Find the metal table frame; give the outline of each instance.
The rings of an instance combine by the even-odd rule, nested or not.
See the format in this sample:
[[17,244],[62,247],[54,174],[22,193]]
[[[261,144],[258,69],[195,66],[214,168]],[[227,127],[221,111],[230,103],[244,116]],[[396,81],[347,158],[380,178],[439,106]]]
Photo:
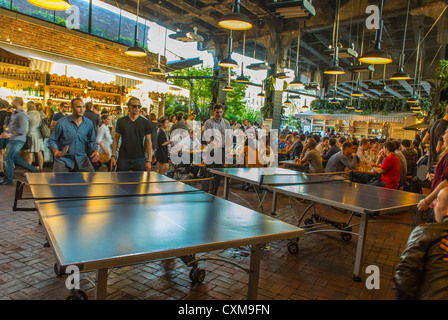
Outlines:
[[[228,199],[229,189],[229,184],[230,180],[234,180],[244,182],[258,187],[263,186],[273,192],[272,210],[272,214],[275,214],[277,207],[277,195],[282,194],[294,198],[299,198],[311,201],[312,203],[303,213],[299,221],[299,227],[302,219],[307,212],[317,203],[351,211],[350,221],[354,213],[360,214],[359,233],[355,233],[350,231],[343,231],[343,233],[358,235],[358,239],[354,267],[353,280],[357,281],[361,281],[360,272],[364,257],[365,239],[367,235],[367,228],[369,221],[369,217],[401,211],[410,210],[412,214],[412,228],[416,227],[419,223],[419,213],[417,207],[418,201],[411,205],[405,205],[394,207],[390,207],[378,210],[371,210],[362,207],[350,205],[340,202],[328,200],[321,197],[289,191],[287,190],[288,186],[292,187],[298,184],[266,184],[261,174],[261,179],[257,181],[249,178],[240,172],[237,174],[227,170],[223,172],[223,169],[215,169],[210,171],[214,174],[224,176],[224,199]],[[298,174],[291,170],[286,170],[292,172],[288,174],[287,172],[278,174],[279,176],[284,175],[289,175]],[[353,183],[351,182],[333,181],[336,183]],[[380,188],[373,186],[365,186],[371,188]],[[261,207],[264,197],[260,202],[259,206]],[[267,170],[264,168],[259,168],[260,171]],[[396,190],[390,190],[397,192],[407,192]],[[319,230],[322,231],[336,231],[334,230]]]

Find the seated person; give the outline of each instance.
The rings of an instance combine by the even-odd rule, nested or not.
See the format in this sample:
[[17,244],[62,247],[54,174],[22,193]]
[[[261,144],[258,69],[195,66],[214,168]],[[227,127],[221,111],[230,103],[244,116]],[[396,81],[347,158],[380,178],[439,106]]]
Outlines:
[[301,135],[297,135],[293,136],[293,140],[294,142],[292,150],[290,154],[290,160],[293,160],[300,157],[303,151],[304,146],[306,137],[304,134],[299,134]]
[[445,249],[441,242],[446,243],[446,239],[448,235],[448,187],[445,187],[438,193],[434,208],[435,218],[436,222],[418,226],[414,229],[409,237],[406,247],[401,256],[400,261],[395,270],[394,284],[395,298],[401,300],[448,300],[448,269]]
[[310,139],[309,139],[303,150],[302,154],[298,162],[300,165],[304,165],[308,164],[309,166],[309,171],[312,173],[323,173],[324,171],[322,163],[322,158],[320,154],[316,149],[317,144],[316,139],[312,138]]
[[278,144],[278,151],[279,153],[283,151],[282,150],[286,147],[286,135],[282,134],[280,134]]
[[341,150],[337,145],[337,140],[334,138],[330,138],[329,140],[329,144],[330,148],[326,151],[325,150],[322,156],[323,160],[328,160],[335,154],[341,151]]
[[337,172],[342,172],[356,169],[357,163],[357,157],[354,151],[354,147],[352,143],[348,142],[344,142],[342,146],[342,151],[340,151],[331,157],[328,162],[325,171],[326,173]]
[[392,189],[398,189],[400,181],[401,173],[401,167],[400,160],[395,152],[396,146],[395,142],[391,141],[385,143],[383,149],[380,153],[381,158],[384,154],[386,157],[381,166],[375,165],[373,167],[374,172],[381,174],[381,181],[376,181],[369,183],[373,185],[380,186]]

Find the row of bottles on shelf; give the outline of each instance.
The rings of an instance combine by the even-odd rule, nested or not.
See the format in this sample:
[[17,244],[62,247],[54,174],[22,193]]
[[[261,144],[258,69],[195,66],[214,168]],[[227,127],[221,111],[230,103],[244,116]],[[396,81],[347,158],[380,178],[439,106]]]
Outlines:
[[96,95],[88,94],[84,92],[77,92],[61,90],[52,90],[49,95],[50,100],[51,99],[61,99],[70,100],[74,98],[79,97],[83,99],[92,101],[94,103],[102,103],[109,104],[120,105],[120,98],[118,97],[113,97]]
[[28,96],[44,98],[44,87],[42,86],[25,86],[21,84],[13,85],[8,85],[7,83],[3,83],[3,87],[10,91],[11,92],[10,96]]
[[91,82],[83,80],[68,78],[64,76],[50,75],[50,85],[67,87],[81,89],[85,89],[102,92],[106,93],[119,94],[121,93],[121,88],[118,86],[106,85],[101,83]]
[[22,70],[11,68],[0,67],[0,77],[2,78],[6,78],[18,80],[23,81],[40,81],[41,79],[41,74],[37,72],[34,72]]
[[4,57],[0,57],[0,62],[2,63],[15,64],[13,65],[27,66],[28,64],[28,62],[24,60],[17,60],[12,58]]

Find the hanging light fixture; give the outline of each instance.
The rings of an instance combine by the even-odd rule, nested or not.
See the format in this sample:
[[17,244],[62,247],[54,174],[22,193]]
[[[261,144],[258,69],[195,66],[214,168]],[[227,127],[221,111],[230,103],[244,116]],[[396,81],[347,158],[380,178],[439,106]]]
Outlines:
[[284,105],[291,105],[292,103],[289,99],[289,94],[288,92],[287,99],[284,103]]
[[307,101],[305,100],[304,106],[301,108],[304,110],[309,110],[310,109],[308,105],[307,107]]
[[231,58],[232,50],[232,45],[233,41],[232,36],[232,29],[230,32],[230,35],[228,43],[228,52],[227,57],[222,60],[221,61],[218,65],[221,67],[232,68],[236,68],[238,67],[238,63],[234,60]]
[[147,53],[145,49],[140,47],[138,44],[138,27],[139,7],[139,0],[137,2],[137,12],[135,29],[135,33],[134,42],[133,46],[127,48],[125,52],[126,55],[136,57],[143,57],[147,55]]
[[359,73],[358,76],[357,85],[355,91],[353,91],[350,95],[353,97],[363,97],[364,95],[362,91],[360,91],[360,84]]
[[384,0],[381,0],[380,16],[379,23],[379,27],[376,32],[376,41],[374,49],[366,52],[359,58],[359,62],[370,64],[388,64],[393,62],[392,56],[388,53],[382,50],[381,49],[381,43],[383,24],[382,15],[384,3]]
[[[165,71],[160,67],[160,51],[158,54],[158,63],[156,68],[152,68],[152,69],[150,72],[150,74],[155,75],[161,75],[159,76],[165,75]],[[161,2],[159,5],[159,38],[160,36],[161,18]],[[165,29],[165,42],[164,46],[165,56],[166,54],[166,45],[167,33],[167,29]]]
[[229,14],[223,16],[218,23],[219,26],[226,29],[235,30],[248,30],[252,28],[253,26],[249,18],[245,15],[241,13],[240,12],[240,2],[239,0],[235,0],[233,6],[233,12]]
[[[421,29],[419,29],[418,45],[417,47],[416,62],[414,80],[414,85],[412,97],[409,98],[406,102],[410,104],[417,104],[420,102],[418,97],[417,94],[419,84],[420,72],[421,71],[419,67],[421,64],[422,59],[420,58],[421,52],[420,40],[421,38]],[[420,63],[419,65],[419,61],[420,59]]]
[[[234,80],[238,83],[248,83],[251,81],[245,76],[244,75],[244,64],[242,61],[241,70],[241,75],[236,78],[238,79]],[[245,38],[246,34],[244,31],[243,46],[243,56],[245,56]]]
[[32,4],[41,8],[52,10],[63,11],[67,10],[71,8],[71,3],[67,0],[28,0],[28,2]]
[[330,75],[340,75],[345,74],[345,70],[341,67],[338,64],[338,56],[339,52],[338,41],[339,26],[340,6],[340,0],[338,0],[337,11],[337,15],[334,26],[333,34],[334,56],[334,65],[333,65],[329,67],[324,70],[324,73]]
[[257,97],[264,98],[266,97],[264,90],[264,82],[262,82],[262,88],[261,92],[257,95]]
[[298,42],[297,46],[296,63],[296,70],[295,77],[289,84],[289,86],[296,87],[304,87],[304,84],[300,81],[299,68],[299,58],[300,40],[300,22],[299,24],[298,35],[297,40]]
[[406,80],[411,78],[409,74],[405,72],[404,73],[405,43],[407,31],[408,20],[410,5],[410,0],[408,0],[408,3],[407,12],[405,25],[403,42],[402,51],[400,58],[399,64],[398,71],[391,76],[390,79],[393,80]]

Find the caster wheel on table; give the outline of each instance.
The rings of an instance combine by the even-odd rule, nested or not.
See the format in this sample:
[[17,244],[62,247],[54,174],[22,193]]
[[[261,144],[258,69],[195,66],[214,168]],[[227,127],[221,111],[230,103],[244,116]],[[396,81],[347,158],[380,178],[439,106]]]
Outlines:
[[[347,242],[351,240],[352,238],[352,234],[350,233],[342,232],[341,235],[342,239]],[[345,229],[346,231],[351,232],[352,230],[351,226],[350,228]]]
[[85,292],[81,290],[72,290],[72,291],[68,297],[67,296],[66,300],[88,300],[88,298]]
[[59,277],[61,277],[65,275],[65,270],[62,268],[56,263],[54,265],[54,270],[55,274]]
[[288,242],[287,249],[288,247],[288,252],[292,254],[297,254],[299,249],[298,244],[295,242],[290,242],[289,244]]
[[309,227],[314,224],[314,222],[312,218],[308,218],[304,220],[304,225],[307,227]]
[[205,274],[205,270],[199,269],[201,268],[191,269],[189,276],[190,280],[194,282],[195,283],[201,283],[204,281],[206,273]]

